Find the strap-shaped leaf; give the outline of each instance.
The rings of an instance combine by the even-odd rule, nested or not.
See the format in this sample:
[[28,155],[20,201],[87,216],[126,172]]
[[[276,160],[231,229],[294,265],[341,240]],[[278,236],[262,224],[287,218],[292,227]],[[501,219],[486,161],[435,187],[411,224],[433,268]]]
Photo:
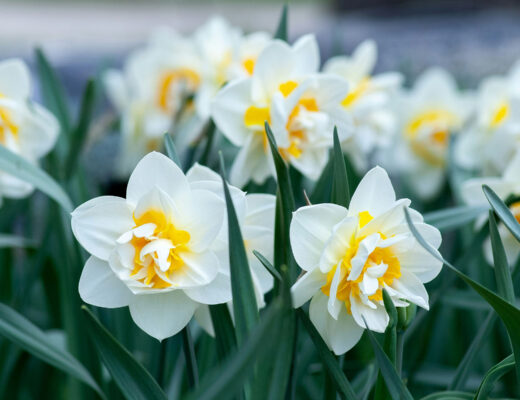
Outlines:
[[258,308],[253,283],[243,239],[239,223],[235,209],[225,177],[225,169],[222,154],[220,160],[223,186],[226,203],[228,223],[228,239],[231,285],[233,301],[233,309],[237,342],[239,346],[243,343],[252,330],[258,320]]
[[420,399],[423,400],[471,400],[474,398],[473,394],[457,391],[441,391],[443,392],[439,392],[428,395]]
[[321,203],[329,202],[330,200],[332,183],[334,171],[334,158],[331,154],[328,161],[316,183],[310,196],[310,202],[314,204]]
[[486,185],[483,185],[483,190],[491,206],[498,216],[513,235],[520,242],[520,225],[514,216],[509,209],[493,190]]
[[475,397],[475,400],[484,400],[488,399],[491,392],[495,383],[505,374],[513,369],[515,365],[515,360],[513,354],[512,354],[491,368],[486,374],[479,388]]
[[16,311],[4,304],[0,304],[0,334],[19,346],[31,354],[45,362],[78,379],[89,386],[94,390],[103,398],[106,398],[100,388],[87,369],[73,356],[70,353],[59,347],[45,333]]
[[170,134],[169,133],[165,133],[164,138],[164,144],[167,156],[173,161],[174,161],[176,165],[182,168],[176,149],[174,142]]
[[456,229],[469,223],[485,213],[490,208],[486,206],[459,206],[457,207],[449,208],[435,211],[424,214],[424,218],[425,222],[436,227],[437,228],[442,231],[446,231]]
[[341,398],[345,400],[358,399],[350,383],[343,372],[336,359],[330,351],[318,332],[308,317],[303,310],[299,309],[296,312],[302,323],[312,340],[317,350],[321,360],[328,372]]
[[504,299],[480,284],[476,282],[460,271],[445,259],[427,243],[417,230],[414,225],[407,209],[404,209],[406,219],[412,233],[420,245],[433,256],[437,259],[441,261],[459,277],[463,280],[485,300],[490,304],[497,313],[503,322],[506,328],[513,346],[516,361],[517,376],[520,376],[520,351],[518,351],[520,348],[520,309],[519,309]]
[[236,338],[233,323],[228,308],[226,304],[209,305],[210,314],[215,334],[216,344],[218,357],[222,360],[229,356],[236,347]]
[[288,5],[284,4],[276,31],[274,37],[274,39],[278,39],[282,40],[286,42],[288,41]]
[[37,243],[34,240],[14,235],[6,234],[0,234],[0,248],[11,247],[36,247]]
[[0,146],[0,171],[10,174],[19,179],[31,184],[55,200],[67,212],[71,212],[73,208],[72,202],[66,193],[58,183],[39,167],[29,162],[22,157],[12,152],[3,146]]
[[332,191],[332,202],[341,206],[348,208],[350,201],[350,193],[347,172],[345,161],[338,136],[337,128],[335,126],[333,135],[334,137],[333,156],[334,160],[334,175]]
[[94,344],[100,358],[124,396],[127,400],[167,400],[166,396],[158,384],[150,374],[108,331],[99,321],[85,305],[82,308],[86,315],[89,336]]
[[257,258],[273,277],[274,278],[280,281],[282,280],[282,276],[267,259],[259,252],[253,249],[253,253]]
[[498,231],[496,220],[493,212],[489,211],[489,216],[490,236],[493,256],[495,268],[494,268],[498,291],[501,297],[502,297],[514,305],[515,297],[513,285],[510,268],[507,259],[504,247]]

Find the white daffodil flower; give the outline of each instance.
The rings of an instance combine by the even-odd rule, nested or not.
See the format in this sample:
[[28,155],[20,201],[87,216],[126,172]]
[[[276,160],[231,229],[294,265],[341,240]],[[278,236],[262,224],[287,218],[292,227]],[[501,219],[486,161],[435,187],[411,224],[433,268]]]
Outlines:
[[507,76],[493,76],[481,81],[477,95],[473,121],[459,137],[455,147],[455,158],[458,164],[464,168],[477,170],[487,176],[498,176],[502,174],[520,146],[520,60],[511,69]]
[[[31,89],[30,73],[25,63],[18,59],[11,59],[0,62],[0,145],[17,154],[34,164],[54,147],[59,133],[59,125],[55,117],[41,106],[30,101]],[[0,171],[0,196],[11,198],[21,198],[29,195],[35,188],[30,184]]]
[[412,190],[422,199],[430,199],[438,194],[444,182],[450,136],[457,133],[462,127],[470,113],[470,102],[467,96],[459,92],[455,80],[447,71],[439,68],[432,68],[425,71],[417,80],[411,90],[402,92],[395,102],[400,120],[400,127],[396,151],[392,152],[392,164],[396,165],[400,172],[408,181]]
[[[411,302],[428,310],[428,294],[423,284],[432,280],[439,274],[442,264],[419,245],[409,230],[403,209],[411,204],[409,199],[396,200],[394,189],[384,169],[377,167],[368,172],[360,183],[351,200],[349,209],[333,204],[321,204],[302,207],[294,213],[290,229],[291,246],[297,263],[305,272],[292,287],[294,307],[299,307],[312,298],[310,305],[310,319],[332,351],[337,354],[343,354],[354,346],[360,338],[365,327],[382,333],[390,320],[383,304],[382,289],[386,289],[397,307],[405,307]],[[424,223],[421,215],[413,209],[409,209],[413,222],[420,233],[435,250],[441,245],[441,235],[437,229]]]
[[368,164],[368,158],[375,150],[387,147],[391,144],[397,125],[396,117],[391,106],[391,100],[394,93],[400,86],[402,81],[402,75],[396,72],[389,72],[376,75],[372,75],[377,59],[377,44],[372,40],[367,40],[359,44],[350,56],[337,56],[330,59],[324,64],[323,72],[339,76],[347,80],[350,90],[347,96],[342,99],[341,104],[353,118],[354,128],[353,133],[345,131],[346,135],[340,137],[343,149],[350,157],[354,165],[358,171],[366,171]]
[[131,54],[126,63],[123,71],[109,70],[104,74],[104,81],[108,96],[121,116],[122,146],[117,172],[120,177],[127,177],[140,159],[149,152],[160,149],[164,133],[172,130],[175,135],[177,148],[181,151],[200,134],[209,117],[210,104],[217,91],[228,81],[248,76],[252,73],[258,55],[270,40],[269,34],[260,32],[244,36],[238,28],[234,28],[221,18],[215,16],[189,36],[184,36],[165,28],[157,31],[152,37],[147,45]]
[[[275,196],[267,194],[247,194],[235,187],[229,186],[246,250],[257,302],[260,309],[265,306],[264,295],[273,288],[273,279],[271,275],[254,255],[252,250],[257,250],[272,263],[273,259],[273,245],[275,210]],[[222,181],[219,175],[207,167],[196,164],[187,172],[187,178],[193,188],[208,190],[216,194],[225,202]],[[226,283],[230,289],[229,247],[227,217],[225,217],[221,230],[214,243],[213,248],[220,260],[220,272],[227,278]],[[207,307],[200,307],[195,313],[195,317],[201,326],[205,328],[209,333],[213,335],[213,327]],[[229,305],[232,312],[231,301]]]
[[316,74],[319,66],[319,52],[315,36],[309,35],[301,38],[292,46],[278,40],[273,41],[260,54],[251,77],[230,83],[219,92],[213,101],[212,116],[218,128],[232,143],[241,148],[232,167],[230,178],[232,184],[242,188],[250,179],[260,184],[274,172],[269,148],[263,122],[269,122],[282,157],[308,178],[317,179],[326,163],[328,156],[328,150],[332,144],[332,133],[335,125],[342,134],[351,129],[351,119],[339,104],[348,91],[348,85],[345,80],[337,77]]
[[112,196],[104,196],[92,199],[77,208],[72,214],[72,229],[77,240],[91,255],[84,268],[79,283],[79,294],[85,302],[99,307],[112,308],[128,306],[133,319],[140,328],[150,335],[160,340],[175,334],[188,324],[196,309],[202,305],[224,303],[232,300],[229,285],[213,246],[222,226],[225,206],[219,196],[190,182],[176,164],[162,154],[152,152],[141,160],[131,175],[128,183],[126,199]]
[[[488,177],[474,178],[464,182],[461,188],[461,195],[463,199],[467,204],[476,206],[489,204],[482,189],[483,184],[489,186],[502,200],[506,200],[510,196],[520,196],[520,180],[517,173],[520,169],[520,152],[518,150],[501,177]],[[505,250],[509,265],[513,265],[520,253],[520,243],[501,222],[498,225],[498,230]],[[492,249],[489,237],[484,243],[484,254],[489,264],[494,265]],[[509,206],[510,210],[520,224],[520,201],[516,201]],[[477,227],[482,225],[487,220],[487,214],[479,218],[476,223]]]

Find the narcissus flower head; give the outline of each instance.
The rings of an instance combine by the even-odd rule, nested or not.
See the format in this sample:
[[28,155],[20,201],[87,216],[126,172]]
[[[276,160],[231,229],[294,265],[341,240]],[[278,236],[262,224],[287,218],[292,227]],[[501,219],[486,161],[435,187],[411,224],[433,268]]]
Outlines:
[[[41,106],[30,100],[31,90],[30,73],[27,67],[20,59],[11,59],[0,62],[0,145],[21,156],[34,164],[53,148],[59,133],[59,126],[55,117]],[[0,172],[0,196],[19,198],[29,195],[33,191],[33,186],[6,173]]]
[[195,311],[201,305],[221,303],[231,300],[231,291],[222,276],[219,259],[212,248],[222,226],[224,211],[224,205],[221,199],[211,191],[193,186],[180,169],[169,158],[154,152],[144,157],[139,163],[129,179],[126,198],[107,196],[95,198],[78,207],[72,214],[72,229],[78,241],[91,255],[83,270],[79,285],[79,291],[83,300],[92,305],[109,308],[129,306],[132,317],[138,326],[152,336],[160,340],[175,334],[189,322]]
[[[348,209],[334,204],[321,204],[302,207],[294,213],[290,229],[291,246],[297,263],[305,272],[292,288],[294,306],[299,307],[312,298],[310,306],[310,318],[330,348],[337,354],[342,354],[354,346],[360,338],[365,327],[378,332],[384,332],[389,319],[383,303],[382,290],[386,288],[396,307],[405,307],[411,302],[428,310],[428,295],[423,284],[435,278],[441,270],[442,263],[430,255],[416,242],[406,223],[403,209],[411,204],[409,199],[396,200],[394,190],[386,172],[380,166],[368,171],[353,196]],[[442,243],[438,229],[424,223],[419,213],[409,208],[414,224],[421,234],[435,249]]]
[[328,149],[332,143],[332,134],[335,124],[341,132],[351,129],[350,118],[340,105],[341,100],[348,93],[348,85],[344,79],[336,77],[317,74],[319,65],[319,53],[316,40],[312,35],[301,37],[293,46],[278,40],[273,41],[259,55],[251,77],[230,83],[219,92],[213,101],[212,116],[219,129],[230,141],[241,149],[232,167],[230,179],[232,183],[240,187],[252,180],[261,184],[273,171],[264,123],[269,122],[282,157],[309,178],[316,179],[327,161]]

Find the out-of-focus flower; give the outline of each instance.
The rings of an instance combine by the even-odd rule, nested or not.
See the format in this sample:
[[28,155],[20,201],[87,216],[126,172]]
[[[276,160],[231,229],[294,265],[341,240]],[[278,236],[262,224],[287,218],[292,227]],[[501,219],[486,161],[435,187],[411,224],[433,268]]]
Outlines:
[[261,183],[274,172],[264,126],[265,121],[269,122],[282,157],[308,178],[316,179],[327,162],[328,150],[332,143],[333,126],[337,126],[340,132],[349,131],[351,127],[351,119],[340,104],[349,89],[346,80],[337,77],[317,74],[319,63],[319,51],[315,37],[309,35],[301,38],[292,46],[278,40],[274,41],[260,53],[252,76],[229,84],[218,93],[213,102],[212,116],[219,129],[232,143],[241,148],[231,170],[230,180],[235,185],[241,187],[251,180]]
[[471,123],[458,139],[455,149],[455,155],[457,163],[464,168],[478,170],[482,175],[495,176],[501,175],[519,147],[520,141],[520,62],[517,62],[511,69],[507,76],[492,76],[482,81],[477,94],[474,116]]
[[146,46],[136,51],[128,58],[123,71],[110,70],[103,76],[108,95],[121,117],[122,144],[118,169],[118,175],[127,177],[139,160],[150,151],[160,149],[164,132],[173,131],[178,146],[181,151],[200,134],[209,117],[211,100],[223,84],[229,81],[247,76],[252,73],[258,55],[271,39],[267,33],[259,32],[244,36],[239,29],[231,26],[223,18],[216,17],[211,19],[189,36],[184,36],[168,29],[157,31]]
[[[360,338],[366,323],[369,329],[382,333],[387,326],[389,318],[384,307],[382,289],[386,289],[397,307],[406,307],[411,302],[428,310],[428,295],[423,283],[431,281],[441,270],[442,264],[419,245],[409,230],[403,210],[411,204],[409,199],[396,200],[394,190],[386,172],[378,166],[368,172],[359,185],[352,198],[349,209],[333,204],[319,204],[300,208],[294,213],[290,229],[291,246],[297,263],[305,272],[292,288],[294,306],[299,307],[312,298],[310,306],[310,318],[330,348],[337,354],[342,354],[354,346]],[[421,215],[413,209],[409,209],[411,217],[420,233],[435,250],[441,245],[441,235],[437,229],[424,223]]]
[[104,196],[92,199],[77,208],[72,214],[72,228],[75,236],[80,243],[91,255],[84,267],[79,284],[80,297],[86,302],[96,306],[110,308],[129,306],[131,315],[136,324],[148,334],[160,340],[175,334],[186,326],[199,306],[227,302],[232,300],[227,277],[223,272],[213,246],[222,226],[224,213],[224,205],[221,199],[210,191],[191,184],[181,170],[169,158],[154,152],[143,157],[129,178],[126,199],[112,196]]
[[459,92],[455,80],[448,72],[439,68],[431,68],[423,73],[417,80],[413,88],[409,91],[403,91],[395,103],[400,121],[399,134],[396,151],[392,152],[392,163],[396,165],[400,172],[409,182],[412,190],[423,199],[430,199],[438,193],[444,183],[450,137],[461,129],[470,112],[470,104],[468,96]]
[[[518,150],[501,177],[488,177],[474,178],[464,182],[461,188],[461,194],[464,201],[469,205],[489,205],[482,189],[482,185],[487,185],[504,201],[510,196],[520,196],[520,180],[518,174],[520,170],[520,152]],[[500,222],[498,226],[498,230],[505,250],[509,265],[513,265],[520,253],[520,244],[517,240],[504,225]],[[484,243],[484,253],[487,261],[492,265],[494,264],[490,239],[488,238]],[[508,207],[520,224],[520,202],[516,201]],[[487,219],[487,214],[478,219],[476,225],[481,226]]]
[[[257,250],[273,263],[275,196],[267,194],[247,194],[235,187],[230,186],[230,192],[233,201],[247,254],[258,306],[264,307],[264,296],[273,286],[273,279],[271,275],[253,254],[253,250]],[[220,176],[210,169],[196,163],[187,173],[187,178],[193,188],[208,190],[219,196],[224,202],[222,183]],[[219,258],[221,273],[228,278],[227,282],[229,286],[229,247],[227,223],[227,218],[224,218],[224,222],[215,242],[213,248]],[[195,314],[195,318],[208,332],[213,333],[213,328],[207,307],[200,307]]]
[[[53,148],[59,133],[59,125],[55,117],[40,105],[30,101],[31,90],[30,73],[25,63],[17,59],[11,59],[0,62],[0,145],[19,155],[35,165],[40,158],[47,154]],[[21,198],[29,195],[34,189],[32,185],[0,171],[0,196],[12,198]]]
[[391,144],[396,128],[396,118],[391,106],[391,99],[396,90],[401,86],[402,76],[396,72],[389,72],[376,75],[372,75],[377,58],[377,47],[375,41],[367,40],[358,45],[351,56],[341,56],[333,57],[324,64],[324,72],[340,76],[348,81],[350,90],[347,96],[342,99],[342,105],[352,116],[355,128],[353,134],[348,133],[341,138],[343,150],[348,153],[357,170],[364,171],[368,165],[368,158],[374,150],[386,147]]

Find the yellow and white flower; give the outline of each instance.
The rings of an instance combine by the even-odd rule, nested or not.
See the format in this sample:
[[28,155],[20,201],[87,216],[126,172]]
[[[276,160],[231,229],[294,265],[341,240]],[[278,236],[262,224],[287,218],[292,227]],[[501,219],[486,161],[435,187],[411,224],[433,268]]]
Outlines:
[[[59,125],[55,117],[43,107],[30,100],[31,88],[30,73],[25,63],[18,59],[11,59],[0,62],[0,145],[17,154],[34,164],[54,147],[59,133]],[[34,189],[32,185],[0,171],[0,197],[21,198],[29,195]]]
[[392,96],[402,83],[402,75],[396,72],[389,72],[376,75],[372,75],[377,59],[377,47],[375,41],[367,40],[359,44],[350,56],[336,56],[326,62],[323,69],[325,73],[330,73],[346,79],[350,88],[348,95],[342,99],[341,104],[352,116],[355,128],[352,135],[348,131],[341,139],[343,150],[349,155],[357,170],[362,171],[366,170],[369,156],[376,150],[389,146],[396,130],[396,119],[391,104]]
[[315,36],[308,35],[301,38],[292,46],[276,39],[259,54],[252,77],[230,83],[219,92],[213,101],[212,116],[218,128],[232,143],[241,148],[232,167],[230,179],[235,186],[243,187],[250,179],[260,184],[273,173],[273,167],[264,126],[265,120],[269,123],[282,156],[305,176],[311,179],[316,179],[327,162],[328,150],[332,143],[332,134],[334,125],[342,133],[351,129],[351,119],[339,104],[348,91],[348,84],[341,78],[317,74],[319,63],[319,52]]
[[196,309],[202,305],[222,303],[232,300],[228,284],[213,246],[222,226],[225,206],[219,196],[190,182],[176,164],[163,155],[153,152],[144,157],[136,167],[129,179],[126,198],[106,196],[95,198],[78,207],[72,214],[72,229],[77,240],[91,255],[84,267],[79,284],[79,294],[84,301],[95,306],[110,308],[129,306],[131,315],[136,324],[148,334],[160,340],[175,334],[188,324]]
[[492,76],[482,81],[477,94],[474,116],[470,125],[460,136],[455,147],[455,154],[457,163],[464,168],[477,170],[487,176],[498,176],[502,174],[520,145],[520,61],[514,65],[506,76]]
[[[520,196],[520,180],[517,173],[520,169],[520,152],[518,150],[501,177],[488,177],[474,178],[464,182],[461,188],[461,195],[466,204],[476,206],[489,204],[482,189],[482,185],[487,185],[504,201],[510,196]],[[501,222],[498,225],[498,230],[505,250],[509,265],[513,265],[520,253],[520,243]],[[494,265],[493,257],[490,239],[488,238],[484,243],[484,254],[489,264]],[[520,202],[516,201],[508,207],[520,224]],[[477,220],[476,226],[481,226],[487,220],[487,213]]]
[[447,159],[450,137],[461,129],[471,110],[468,96],[460,92],[453,77],[445,70],[438,68],[430,68],[420,75],[412,89],[401,93],[395,102],[400,120],[399,134],[396,151],[392,152],[393,156],[392,162],[409,182],[412,190],[423,199],[429,199],[438,194],[445,180]]
[[128,176],[139,160],[150,151],[160,149],[164,133],[173,129],[178,147],[181,151],[200,134],[208,119],[211,100],[225,82],[250,75],[258,55],[269,41],[269,34],[258,32],[244,37],[240,30],[231,26],[223,18],[214,17],[189,36],[183,36],[169,29],[161,29],[154,34],[148,44],[130,55],[123,71],[110,70],[105,73],[104,80],[108,95],[121,117],[122,145],[117,174],[123,177]]
[[[382,299],[382,289],[386,289],[397,307],[405,307],[411,302],[428,310],[428,294],[423,284],[432,280],[439,274],[442,264],[428,253],[416,242],[406,223],[403,209],[411,204],[409,199],[396,200],[395,193],[387,173],[379,166],[368,172],[359,185],[352,198],[349,209],[333,204],[321,204],[302,207],[294,213],[290,229],[291,246],[297,263],[305,272],[292,288],[294,306],[299,307],[312,298],[310,305],[310,319],[332,351],[337,354],[342,354],[352,348],[359,340],[365,327],[378,332],[384,332],[389,320]],[[413,209],[408,209],[416,227],[429,244],[436,249],[441,245],[441,235],[437,229],[424,223],[421,215]]]
[[[273,262],[273,246],[275,210],[275,196],[267,194],[247,194],[235,187],[229,186],[246,250],[256,296],[257,303],[260,308],[265,305],[264,295],[273,288],[273,279],[271,275],[253,254],[253,250],[259,251],[271,262]],[[218,174],[206,167],[196,164],[187,172],[187,178],[193,188],[211,191],[217,195],[224,201],[224,197],[221,178]],[[229,276],[230,272],[229,265],[229,247],[227,223],[227,218],[225,217],[221,230],[214,243],[213,248],[220,260],[220,268],[223,279],[227,279],[225,284],[230,285]],[[209,333],[213,334],[213,327],[207,307],[200,307],[195,313],[195,318]]]

